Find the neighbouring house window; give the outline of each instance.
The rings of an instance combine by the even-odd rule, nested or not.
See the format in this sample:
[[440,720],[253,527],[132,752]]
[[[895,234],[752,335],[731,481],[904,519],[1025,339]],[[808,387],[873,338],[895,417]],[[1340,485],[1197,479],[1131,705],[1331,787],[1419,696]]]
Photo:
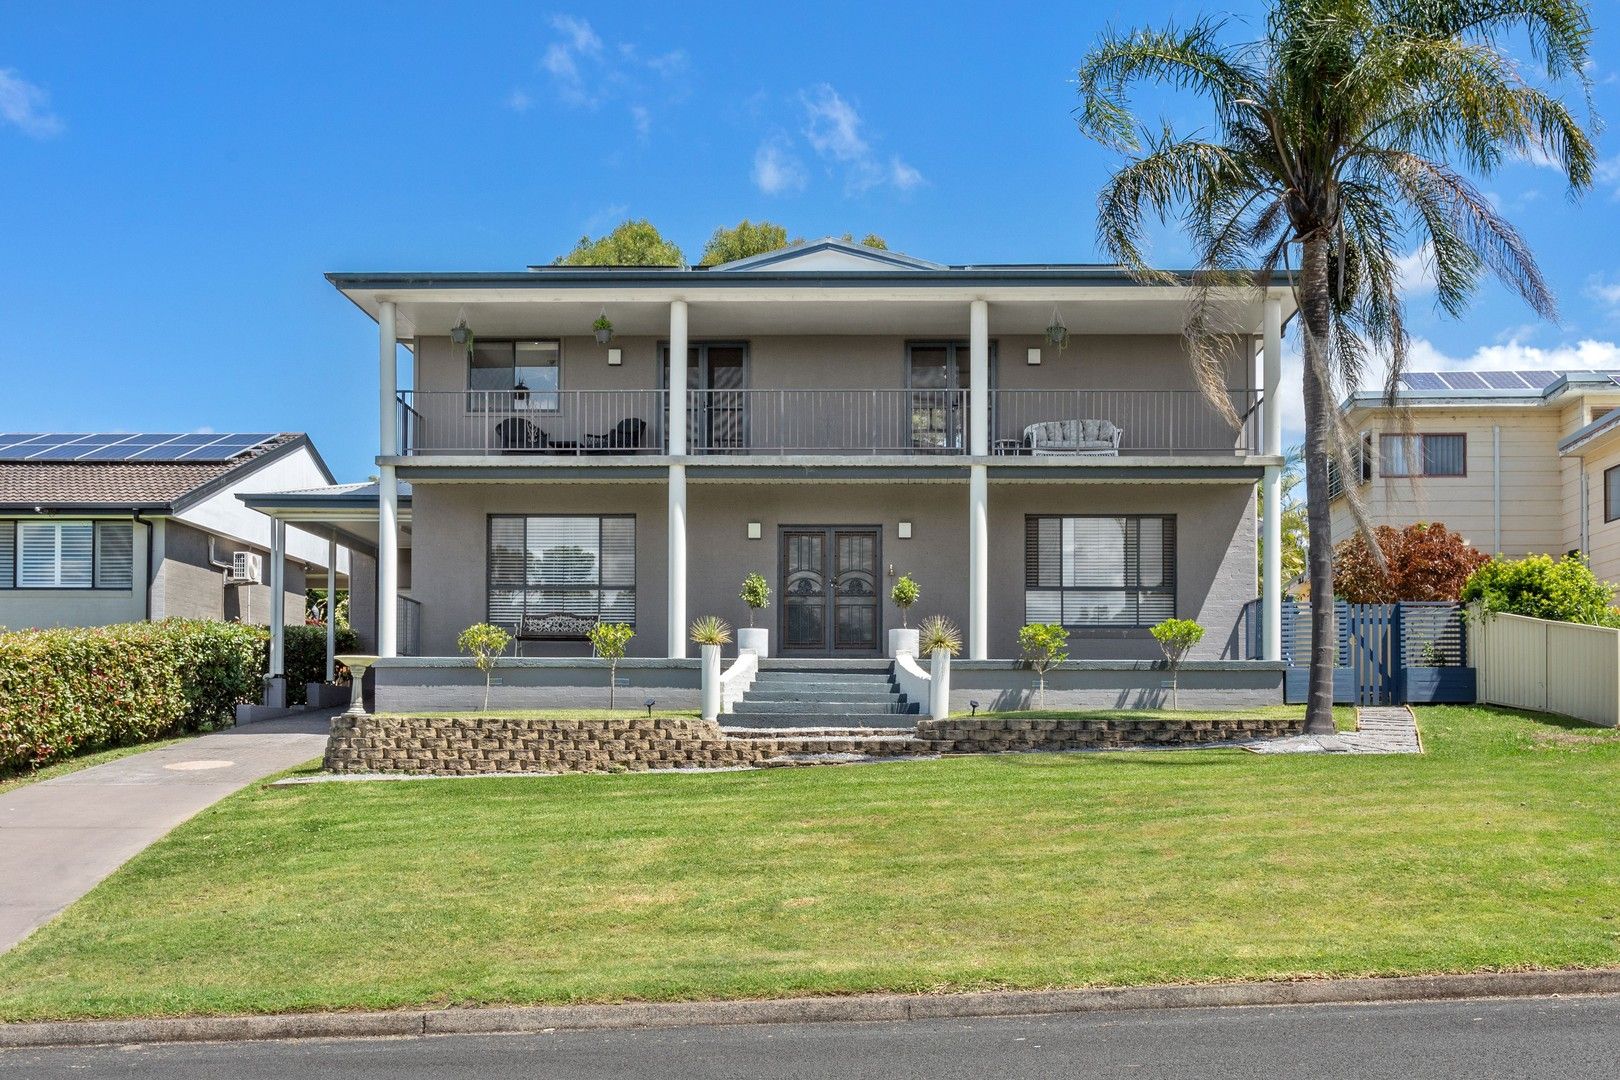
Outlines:
[[129,589],[133,587],[133,525],[127,522],[53,521],[0,521],[0,588],[35,589]]
[[555,340],[536,341],[476,341],[469,359],[469,387],[472,408],[479,411],[531,410],[557,412],[560,406],[561,350],[560,342]]
[[[1620,517],[1620,464],[1605,470],[1604,474],[1604,522],[1611,522]],[[0,548],[0,560],[4,559],[3,548]]]
[[[1364,431],[1348,455],[1353,473],[1359,484],[1369,483],[1372,478],[1372,434]],[[1336,498],[1344,493],[1343,479],[1340,473],[1339,463],[1336,455],[1330,455],[1327,465],[1329,499]]]
[[1025,622],[1054,623],[1077,628],[1146,628],[1175,616],[1175,517],[1167,516],[1031,516],[1026,519],[1026,577]]
[[1466,475],[1466,436],[1462,434],[1437,434],[1391,435],[1382,435],[1380,447],[1381,471],[1384,477],[1461,477]]
[[492,515],[489,520],[488,563],[488,621],[513,630],[519,638],[582,639],[597,621],[635,624],[635,516],[530,516]]

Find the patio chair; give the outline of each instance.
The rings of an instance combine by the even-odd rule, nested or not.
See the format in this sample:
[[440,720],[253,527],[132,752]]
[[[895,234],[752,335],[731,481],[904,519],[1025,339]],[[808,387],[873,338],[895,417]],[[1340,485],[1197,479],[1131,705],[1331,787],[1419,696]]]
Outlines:
[[1066,420],[1040,422],[1027,426],[1024,431],[1024,441],[1033,456],[1118,456],[1124,430],[1110,421],[1101,419],[1070,419]]
[[588,435],[584,437],[583,445],[587,453],[603,454],[613,450],[633,450],[643,448],[646,444],[647,422],[638,418],[625,418],[618,422],[613,429],[605,433]]
[[496,424],[494,429],[497,447],[507,453],[525,453],[544,452],[550,445],[548,434],[526,419],[514,417],[503,420]]

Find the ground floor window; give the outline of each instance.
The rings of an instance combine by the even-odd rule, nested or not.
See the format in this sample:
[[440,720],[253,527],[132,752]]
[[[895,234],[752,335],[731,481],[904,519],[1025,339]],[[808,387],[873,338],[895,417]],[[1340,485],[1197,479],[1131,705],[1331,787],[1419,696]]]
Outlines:
[[1175,616],[1175,516],[1166,515],[1104,516],[1063,516],[1033,515],[1026,517],[1026,577],[1025,622],[1055,623],[1074,628],[1144,628]]
[[133,527],[130,522],[56,521],[0,521],[0,589],[129,589],[133,587]]
[[599,621],[635,624],[635,516],[540,516],[492,515],[488,523],[488,622],[514,630],[518,637],[536,639],[583,639],[592,625]]

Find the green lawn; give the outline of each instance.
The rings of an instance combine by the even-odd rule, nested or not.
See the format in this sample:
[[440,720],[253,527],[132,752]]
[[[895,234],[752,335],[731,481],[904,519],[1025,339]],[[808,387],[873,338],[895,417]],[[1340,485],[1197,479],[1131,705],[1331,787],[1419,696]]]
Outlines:
[[869,766],[724,773],[255,786],[190,820],[0,962],[0,1017],[12,1019],[475,1003],[700,998],[856,991],[1038,987],[1620,964],[1620,736],[1567,722],[1471,707],[1423,710],[1426,757],[1292,757],[1213,751],[971,757]]

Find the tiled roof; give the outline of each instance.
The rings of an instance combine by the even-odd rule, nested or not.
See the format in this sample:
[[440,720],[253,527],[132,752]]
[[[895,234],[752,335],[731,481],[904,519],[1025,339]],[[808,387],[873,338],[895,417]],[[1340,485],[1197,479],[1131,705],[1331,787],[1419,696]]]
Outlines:
[[157,509],[172,507],[194,493],[235,473],[255,467],[260,460],[304,438],[299,433],[284,433],[246,454],[225,462],[0,462],[0,508],[77,508],[92,507]]

